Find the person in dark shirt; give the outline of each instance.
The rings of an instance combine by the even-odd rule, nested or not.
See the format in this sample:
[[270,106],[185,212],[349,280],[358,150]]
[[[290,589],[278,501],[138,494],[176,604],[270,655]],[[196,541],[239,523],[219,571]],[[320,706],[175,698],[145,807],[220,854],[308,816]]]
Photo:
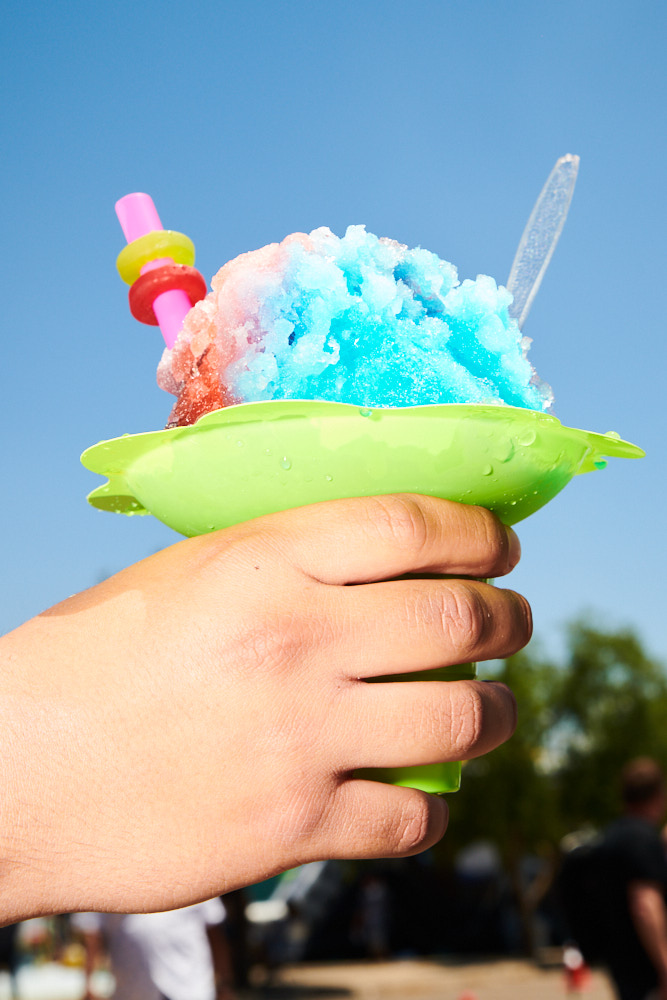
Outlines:
[[638,758],[626,764],[621,776],[621,791],[624,808],[623,814],[606,829],[601,849],[605,888],[604,911],[601,915],[607,938],[606,963],[620,1000],[667,1000],[667,910],[665,904],[667,885],[667,861],[659,830],[667,805],[665,779],[659,764],[648,758]]

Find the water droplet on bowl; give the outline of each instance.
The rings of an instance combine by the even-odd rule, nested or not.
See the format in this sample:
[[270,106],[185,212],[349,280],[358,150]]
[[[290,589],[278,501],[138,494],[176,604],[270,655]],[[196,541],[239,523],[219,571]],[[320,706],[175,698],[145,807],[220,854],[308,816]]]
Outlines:
[[604,434],[605,437],[610,438],[616,440],[621,440],[621,435],[618,433],[614,431],[609,431]]
[[292,463],[288,456],[284,456],[281,460],[281,467],[286,470],[291,469]]
[[372,414],[372,409],[364,407],[365,408],[360,408],[359,412],[362,417],[370,417]]
[[326,476],[325,474],[325,479],[327,482],[331,482],[333,481],[333,477],[331,475],[327,474]]
[[497,460],[504,463],[510,460],[514,453],[514,445],[511,439],[507,438],[498,442],[497,447],[494,453]]
[[526,428],[518,437],[517,439],[520,445],[524,446],[528,446],[532,444],[536,441],[537,434],[534,428]]
[[237,447],[243,447],[244,445],[244,444],[243,440],[239,439],[237,439],[236,442]]
[[594,460],[594,465],[595,469],[600,470],[604,470],[607,466],[607,460],[603,458],[598,459]]
[[484,476],[488,476],[492,475],[493,471],[493,466],[490,464],[486,464],[482,469],[482,475]]

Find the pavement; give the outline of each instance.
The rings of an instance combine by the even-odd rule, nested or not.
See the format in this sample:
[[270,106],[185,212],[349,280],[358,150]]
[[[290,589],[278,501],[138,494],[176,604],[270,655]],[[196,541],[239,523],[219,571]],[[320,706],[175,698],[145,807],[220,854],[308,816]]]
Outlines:
[[463,961],[450,959],[434,960],[419,959],[372,963],[305,964],[281,969],[272,989],[268,990],[268,997],[275,990],[277,1000],[282,996],[287,1000],[357,1000],[490,1000],[563,1000],[565,995],[590,1000],[614,1000],[614,995],[605,976],[599,971],[592,971],[585,993],[567,994],[564,975],[560,967],[540,968],[531,962],[516,960]]
[[[440,960],[410,959],[377,962],[313,963],[285,967],[277,972],[270,983],[248,991],[240,1000],[514,1000],[562,1000],[567,995],[573,999],[578,995],[584,1000],[615,1000],[604,975],[593,971],[587,990],[580,994],[567,994],[563,972],[558,967],[540,968],[527,961],[501,959],[471,962],[444,958]],[[23,967],[18,973],[19,1000],[81,1000],[83,993],[83,974],[81,970],[51,963]],[[112,979],[101,973],[95,985],[99,997],[111,996]],[[10,1000],[9,982],[6,974],[0,972],[0,1000]]]

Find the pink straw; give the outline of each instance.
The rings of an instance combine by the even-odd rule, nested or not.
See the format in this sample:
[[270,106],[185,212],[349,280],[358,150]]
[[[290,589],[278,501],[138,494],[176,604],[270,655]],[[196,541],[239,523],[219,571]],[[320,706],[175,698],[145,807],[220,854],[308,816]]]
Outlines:
[[[148,194],[136,192],[126,195],[116,203],[115,209],[125,237],[129,243],[150,232],[164,230],[152,199]],[[153,308],[161,331],[168,349],[173,347],[186,315],[191,309],[190,299],[184,291],[177,289],[161,293],[154,299]],[[170,258],[161,258],[149,262],[141,268],[141,274],[166,264],[174,264]]]

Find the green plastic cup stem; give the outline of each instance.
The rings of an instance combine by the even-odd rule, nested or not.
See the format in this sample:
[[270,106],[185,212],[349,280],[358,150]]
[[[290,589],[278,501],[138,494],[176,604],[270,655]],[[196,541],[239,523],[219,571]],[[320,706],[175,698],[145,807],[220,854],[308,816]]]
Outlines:
[[[207,414],[192,426],[126,436],[101,442],[83,452],[83,466],[108,478],[87,497],[94,508],[126,514],[151,514],[185,536],[199,535],[270,513],[332,499],[406,492],[429,495],[490,508],[508,526],[534,513],[560,492],[575,475],[604,468],[608,457],[639,458],[644,451],[611,433],[603,435],[564,426],[553,416],[535,411],[497,405],[437,405],[391,409],[369,409],[333,402],[283,400],[236,405]],[[374,776],[430,791],[452,791],[460,786],[460,764],[452,763],[374,772]],[[452,680],[474,675],[474,665],[427,672],[428,678]]]

